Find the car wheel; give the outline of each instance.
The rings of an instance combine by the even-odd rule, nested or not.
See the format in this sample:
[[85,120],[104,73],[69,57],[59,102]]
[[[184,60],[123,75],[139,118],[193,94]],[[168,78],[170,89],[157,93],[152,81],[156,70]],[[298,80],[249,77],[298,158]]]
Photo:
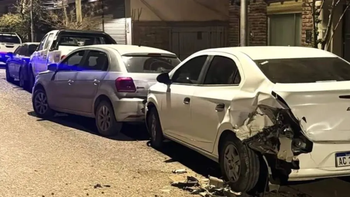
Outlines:
[[252,190],[256,185],[259,179],[260,169],[260,162],[258,154],[251,149],[240,141],[239,139],[232,135],[229,135],[222,146],[221,145],[219,160],[221,170],[224,177],[226,181],[228,181],[233,191],[242,192],[247,192]]
[[25,87],[25,79],[24,81],[25,77],[24,74],[25,76],[25,74],[22,68],[20,68],[19,73],[19,86],[23,88],[23,89],[27,89]]
[[36,89],[32,98],[32,100],[33,108],[37,116],[44,119],[48,119],[52,118],[55,114],[55,113],[49,106],[49,105],[46,93],[42,88],[37,88],[39,89]]
[[5,70],[6,74],[6,80],[11,83],[15,82],[14,81],[14,78],[10,76],[9,70],[7,65],[6,67],[6,72]]
[[160,122],[157,110],[155,108],[151,108],[147,117],[148,129],[151,136],[151,146],[155,148],[156,149],[161,149],[163,144],[164,138],[163,133]]
[[34,85],[35,79],[32,69],[29,69],[28,80],[28,87],[27,85],[28,91],[32,92],[31,91]]
[[108,101],[104,100],[103,100],[98,104],[95,115],[96,126],[99,133],[104,136],[111,136],[119,134],[122,128],[123,123],[117,122],[117,121],[115,117],[114,110],[112,106]]

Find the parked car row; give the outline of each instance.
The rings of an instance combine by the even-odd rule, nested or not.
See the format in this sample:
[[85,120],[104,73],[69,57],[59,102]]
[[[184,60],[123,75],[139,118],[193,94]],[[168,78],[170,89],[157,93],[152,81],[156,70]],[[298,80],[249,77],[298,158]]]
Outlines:
[[142,46],[107,44],[92,45],[76,47],[59,62],[50,62],[46,70],[37,74],[32,90],[32,101],[34,110],[39,117],[49,119],[57,112],[72,114],[95,118],[97,128],[99,133],[106,136],[118,134],[125,122],[145,122],[151,138],[151,146],[161,150],[164,139],[172,140],[194,150],[218,163],[225,178],[233,190],[243,192],[254,190],[261,180],[278,181],[299,181],[350,175],[350,132],[349,128],[350,70],[350,63],[335,55],[326,51],[311,48],[297,47],[236,47],[208,49],[197,52],[181,62],[173,52]]

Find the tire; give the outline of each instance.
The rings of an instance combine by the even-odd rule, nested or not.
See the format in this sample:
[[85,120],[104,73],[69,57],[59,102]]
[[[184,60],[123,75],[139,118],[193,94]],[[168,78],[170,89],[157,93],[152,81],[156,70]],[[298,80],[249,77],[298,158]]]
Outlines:
[[27,87],[28,91],[32,92],[32,89],[34,85],[35,79],[33,72],[31,68],[32,67],[28,67],[30,68],[28,74],[28,81],[27,85],[28,83]]
[[148,128],[151,138],[151,146],[156,149],[161,149],[163,145],[164,137],[160,122],[159,116],[157,111],[155,108],[151,108],[147,117],[147,122]]
[[109,101],[103,100],[98,104],[98,105],[96,109],[95,116],[95,122],[98,132],[103,136],[109,137],[110,136],[114,136],[119,134],[122,128],[123,123],[117,121],[115,117],[114,110],[112,106]]
[[21,69],[20,67],[19,74],[19,86],[23,88],[24,89],[26,89],[26,81],[24,80],[25,78],[24,74],[25,76],[25,74],[22,67]]
[[[232,135],[229,135],[220,149],[219,160],[220,167],[225,180],[229,182],[229,184],[233,191],[240,192],[248,192],[252,190],[256,185],[259,179],[260,169],[260,162],[258,154],[251,149],[247,146],[242,143],[239,139]],[[233,172],[233,168],[237,167],[237,165],[232,165],[232,160],[238,160],[236,164],[239,163],[238,168],[234,174],[229,172]],[[236,173],[236,177],[232,176]]]
[[35,91],[32,98],[32,102],[34,111],[38,117],[44,119],[48,119],[52,118],[55,114],[55,113],[49,106],[46,93],[42,88],[39,88],[35,90]]
[[7,64],[6,66],[6,80],[11,83],[14,83],[14,78],[11,77],[9,71]]

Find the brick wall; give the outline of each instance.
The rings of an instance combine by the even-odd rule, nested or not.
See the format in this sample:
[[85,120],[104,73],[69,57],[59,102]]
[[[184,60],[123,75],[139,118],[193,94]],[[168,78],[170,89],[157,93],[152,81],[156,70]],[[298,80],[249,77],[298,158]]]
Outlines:
[[312,16],[311,7],[306,5],[306,2],[308,2],[308,0],[303,0],[302,11],[302,23],[301,34],[302,32],[301,39],[301,45],[304,46],[311,46],[311,44],[306,43],[306,30],[312,30],[313,28],[313,23]]
[[[248,23],[249,30],[247,31],[250,33],[249,38],[249,46],[262,46],[267,45],[267,28],[266,3],[262,0],[256,0],[255,2],[251,2],[249,6]],[[240,25],[239,27],[240,13],[240,7],[235,4],[231,5],[231,0],[229,0],[230,27],[229,28],[229,42],[230,46],[239,46],[239,33]]]

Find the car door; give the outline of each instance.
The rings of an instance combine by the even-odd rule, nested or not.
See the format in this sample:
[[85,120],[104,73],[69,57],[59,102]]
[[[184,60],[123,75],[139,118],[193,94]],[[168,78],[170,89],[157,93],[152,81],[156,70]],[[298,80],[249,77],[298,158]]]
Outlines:
[[191,125],[192,127],[189,131],[189,135],[192,140],[191,144],[199,148],[208,152],[212,152],[217,135],[218,128],[227,116],[227,110],[232,103],[232,99],[240,93],[241,74],[239,67],[240,65],[238,60],[233,56],[223,54],[221,55],[214,55],[208,67],[202,84],[198,86],[194,87],[191,105]]
[[9,58],[7,62],[8,70],[11,77],[18,79],[17,72],[17,67],[19,59],[20,54],[22,49],[23,49],[23,46],[19,46],[14,52],[12,56],[10,57]]
[[49,49],[52,43],[54,35],[54,33],[49,33],[45,39],[42,46],[41,44],[40,47],[38,51],[36,53],[35,72],[34,74],[36,75],[40,72],[47,70],[47,65],[49,64],[48,60],[47,56],[48,58]]
[[59,62],[58,68],[51,80],[46,91],[48,95],[48,97],[50,104],[53,108],[60,109],[60,111],[69,113],[73,113],[76,107],[75,108],[74,98],[76,97],[76,93],[74,88],[75,84],[75,80],[77,72],[77,67],[82,63],[85,52],[85,50],[81,50],[71,54],[60,63]]
[[190,111],[191,101],[194,89],[198,82],[201,78],[201,74],[208,57],[207,55],[201,55],[192,58],[185,62],[175,71],[171,77],[172,83],[169,87],[166,93],[162,95],[161,102],[161,112],[162,126],[165,134],[181,141],[188,142],[189,140],[189,135],[191,127],[191,116]]
[[31,63],[33,71],[32,71],[35,77],[36,75],[36,74],[40,72],[41,68],[42,60],[43,62],[42,58],[41,54],[42,54],[44,50],[44,46],[49,35],[50,34],[46,34],[41,41],[39,45],[37,50],[33,53],[31,60]]
[[75,93],[74,102],[75,110],[82,113],[94,113],[92,108],[94,100],[101,82],[104,78],[107,73],[108,67],[109,65],[108,56],[106,52],[98,50],[91,50],[87,52],[87,55],[80,67],[80,68],[76,76],[75,84],[73,88]]

